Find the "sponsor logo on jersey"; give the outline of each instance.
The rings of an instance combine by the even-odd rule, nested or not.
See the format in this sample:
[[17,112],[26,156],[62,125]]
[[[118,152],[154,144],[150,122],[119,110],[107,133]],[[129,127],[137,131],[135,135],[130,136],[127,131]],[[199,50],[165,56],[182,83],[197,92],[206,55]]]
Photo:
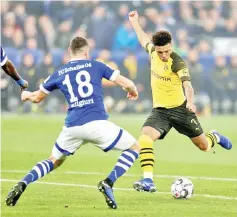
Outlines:
[[82,107],[86,105],[93,104],[94,104],[94,102],[93,98],[90,99],[77,101],[71,104],[70,106],[71,108],[78,107]]
[[171,77],[167,77],[161,76],[153,71],[151,71],[151,74],[157,78],[164,81],[171,81]]
[[64,68],[64,69],[58,71],[58,75],[63,75],[63,74],[68,72],[71,71],[78,70],[89,67],[92,67],[92,64],[90,63],[86,63],[82,65],[77,65],[73,67]]

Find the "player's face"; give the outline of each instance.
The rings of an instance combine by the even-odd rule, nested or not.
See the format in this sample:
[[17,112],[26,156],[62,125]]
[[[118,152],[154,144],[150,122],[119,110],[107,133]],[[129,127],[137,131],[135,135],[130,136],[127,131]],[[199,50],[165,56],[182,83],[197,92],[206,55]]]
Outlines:
[[157,53],[159,57],[163,62],[167,62],[172,52],[172,46],[170,43],[164,46],[155,46],[156,50]]

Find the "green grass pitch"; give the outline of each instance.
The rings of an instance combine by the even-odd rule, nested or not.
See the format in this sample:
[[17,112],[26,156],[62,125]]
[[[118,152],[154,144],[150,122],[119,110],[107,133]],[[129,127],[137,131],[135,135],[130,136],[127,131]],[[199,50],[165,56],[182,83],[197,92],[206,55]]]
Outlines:
[[[118,151],[104,152],[90,144],[84,146],[73,155],[69,157],[62,167],[29,186],[15,207],[7,207],[4,202],[6,195],[13,185],[25,175],[37,162],[47,158],[63,125],[64,116],[28,115],[2,115],[1,149],[1,207],[2,217],[113,217],[155,217],[237,217],[237,116],[199,118],[204,130],[216,129],[231,138],[234,146],[231,151],[224,150],[220,147],[215,147],[215,153],[205,153],[198,150],[187,137],[179,134],[172,129],[165,140],[159,141],[154,144],[156,157],[155,176],[155,182],[159,192],[153,194],[142,192],[137,192],[132,189],[132,184],[142,176],[138,160],[128,173],[117,181],[114,192],[118,206],[118,210],[110,210],[106,205],[102,194],[97,190],[96,186],[99,181],[105,178],[112,168],[120,154]],[[174,200],[170,193],[170,187],[175,176],[184,176],[190,178],[194,184],[194,196],[187,200]],[[141,127],[147,115],[111,115],[110,120],[129,131],[132,135],[138,138]]]

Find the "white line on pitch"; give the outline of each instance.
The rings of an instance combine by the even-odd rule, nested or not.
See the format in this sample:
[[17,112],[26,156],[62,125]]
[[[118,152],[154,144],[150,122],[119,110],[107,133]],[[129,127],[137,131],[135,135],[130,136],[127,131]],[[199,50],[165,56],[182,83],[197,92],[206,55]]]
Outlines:
[[[186,177],[192,179],[208,180],[217,181],[225,181],[236,182],[237,180],[237,178],[215,177],[196,176],[182,175],[154,175],[154,177],[161,178],[169,178]],[[63,172],[64,174],[68,174],[85,175],[107,175],[107,173],[95,172],[88,172],[72,171],[66,171],[68,172]],[[22,170],[1,170],[0,172],[3,173],[27,173],[30,171]],[[125,176],[134,177],[139,177],[142,175],[134,174],[125,174]],[[59,172],[55,171],[57,172],[55,173],[61,173]]]
[[[97,186],[90,185],[78,184],[63,183],[51,182],[44,182],[38,181],[34,183],[39,184],[51,185],[62,186],[72,186],[76,187],[93,188],[97,188]],[[194,194],[194,196],[205,197],[209,198],[213,198],[227,200],[237,200],[237,198],[235,197],[230,197],[218,195],[199,194]],[[1,182],[12,182],[16,183],[20,180],[3,179],[0,179]],[[128,191],[129,191],[135,190],[131,188],[114,188],[115,190]],[[169,192],[154,192],[157,194],[172,194]]]

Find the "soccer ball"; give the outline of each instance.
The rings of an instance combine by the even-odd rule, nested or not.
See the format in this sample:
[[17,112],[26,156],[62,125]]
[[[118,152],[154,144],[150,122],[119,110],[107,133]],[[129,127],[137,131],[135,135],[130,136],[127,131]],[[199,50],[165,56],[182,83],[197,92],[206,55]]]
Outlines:
[[177,199],[187,199],[192,197],[194,189],[194,186],[192,182],[187,178],[186,178],[181,177],[174,180],[171,186],[171,192],[174,198]]

